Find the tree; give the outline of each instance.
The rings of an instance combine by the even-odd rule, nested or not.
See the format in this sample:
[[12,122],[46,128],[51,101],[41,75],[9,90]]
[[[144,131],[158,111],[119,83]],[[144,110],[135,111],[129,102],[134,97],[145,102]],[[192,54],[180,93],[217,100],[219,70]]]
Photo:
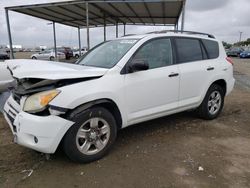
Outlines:
[[226,49],[228,49],[232,47],[232,44],[228,43],[224,41],[222,41],[223,45],[225,48]]

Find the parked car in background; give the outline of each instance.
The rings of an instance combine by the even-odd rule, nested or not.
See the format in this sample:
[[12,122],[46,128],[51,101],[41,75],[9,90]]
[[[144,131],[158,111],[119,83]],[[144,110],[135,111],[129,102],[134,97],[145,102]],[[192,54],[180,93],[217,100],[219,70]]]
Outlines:
[[240,57],[240,53],[241,53],[245,50],[242,48],[238,47],[234,47],[230,49],[226,52],[228,57],[232,56],[235,57]]
[[73,52],[70,47],[61,47],[56,49],[58,50],[56,51],[64,53],[66,58],[67,59],[71,59],[69,58],[73,57]]
[[[32,60],[33,59],[46,60],[48,60],[53,61],[55,58],[55,54],[54,50],[45,50],[38,53],[34,54],[31,55]],[[65,54],[61,52],[57,52],[57,58],[60,59],[65,59]]]
[[[79,50],[73,50],[73,57],[77,58],[81,57],[79,55]],[[82,49],[81,52],[81,56],[85,54],[87,52],[86,49]]]
[[235,81],[233,77],[233,62],[227,57],[222,43],[211,35],[201,36],[181,33],[163,32],[149,34],[128,36],[105,42],[95,47],[75,64],[39,61],[35,63],[31,60],[8,60],[8,67],[17,81],[18,85],[6,103],[4,109],[4,115],[14,136],[14,141],[23,146],[45,153],[54,153],[60,144],[69,158],[78,162],[89,162],[100,159],[110,150],[116,139],[117,133],[120,129],[142,122],[183,111],[195,109],[199,117],[209,120],[217,118],[223,109],[224,99],[233,89]]
[[242,51],[244,52],[240,53],[240,58],[250,58],[250,51]]
[[6,50],[4,49],[0,49],[0,58],[1,60],[10,59],[10,57]]

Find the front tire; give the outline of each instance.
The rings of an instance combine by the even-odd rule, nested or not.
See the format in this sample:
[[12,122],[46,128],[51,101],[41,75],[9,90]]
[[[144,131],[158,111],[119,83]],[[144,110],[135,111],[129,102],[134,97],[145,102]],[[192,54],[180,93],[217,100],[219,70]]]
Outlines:
[[106,155],[113,144],[116,138],[117,133],[117,129],[116,122],[113,116],[109,111],[102,107],[95,107],[88,109],[74,115],[73,115],[72,119],[75,123],[68,131],[65,136],[63,142],[63,147],[64,151],[68,157],[72,160],[76,162],[85,163],[91,162],[99,159]]
[[197,110],[200,117],[207,120],[211,120],[217,118],[221,112],[223,108],[224,104],[224,100],[225,92],[222,88],[222,87],[216,84],[212,84],[214,85],[211,85],[206,94],[206,95],[201,104],[198,108]]

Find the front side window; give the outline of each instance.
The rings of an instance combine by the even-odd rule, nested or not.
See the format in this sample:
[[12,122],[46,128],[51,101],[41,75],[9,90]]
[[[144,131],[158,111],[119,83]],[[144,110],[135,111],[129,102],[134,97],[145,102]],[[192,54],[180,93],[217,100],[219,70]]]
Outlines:
[[137,51],[132,60],[132,62],[137,60],[146,62],[149,66],[149,69],[151,69],[165,66],[173,64],[172,63],[172,52],[171,43],[170,39],[166,39],[160,38],[161,39],[156,39],[151,41],[147,43]]
[[178,57],[178,62],[181,63],[189,62],[194,61],[202,60],[203,58],[202,54],[201,45],[198,39],[180,38],[176,38],[175,40],[177,53]]
[[133,46],[134,46],[137,41],[136,39],[121,39],[119,40],[109,41],[102,44],[94,48],[81,59],[76,63],[78,64],[88,66],[98,67],[105,68],[111,68],[116,65],[119,61],[129,50]]

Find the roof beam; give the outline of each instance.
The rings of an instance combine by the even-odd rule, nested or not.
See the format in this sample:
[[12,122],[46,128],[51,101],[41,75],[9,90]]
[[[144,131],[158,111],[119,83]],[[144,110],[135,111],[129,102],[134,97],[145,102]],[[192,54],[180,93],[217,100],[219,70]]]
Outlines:
[[[53,21],[61,24],[65,24],[73,27],[77,27],[81,24],[71,23],[75,21],[75,19],[73,20],[63,20],[60,18],[55,16],[49,15],[51,14],[44,13],[38,10],[35,10],[35,11],[31,9],[27,9],[30,11],[35,13],[33,14],[32,14],[21,12],[18,13],[21,13],[33,16],[38,18],[43,19],[50,21],[52,21],[53,23]],[[43,17],[37,16],[39,15],[43,15],[43,16],[45,15],[47,17],[51,17],[54,19],[51,19]],[[67,24],[65,23],[66,21],[67,23]],[[19,11],[15,11],[17,12]],[[76,21],[78,21],[77,19]]]
[[127,6],[133,13],[141,22],[145,24],[145,23],[138,15],[134,10],[130,4],[126,2],[125,4],[127,5]]
[[[76,12],[65,7],[59,6],[58,7],[64,10],[69,11],[74,14],[83,18],[84,21],[85,19],[86,18],[82,15]],[[104,24],[101,22],[97,21],[93,19],[90,19],[95,21],[93,22],[97,22],[99,24]]]
[[155,23],[153,19],[147,4],[146,5],[145,0],[144,1],[143,3],[146,9],[151,20],[154,25],[155,25]]
[[[110,3],[107,4],[110,6],[117,12],[128,20],[132,23],[134,23],[131,19],[124,14],[117,8],[112,4]],[[124,23],[123,21],[122,23]]]
[[[176,19],[176,17],[169,17],[171,16],[165,17],[159,16],[155,16],[151,18],[156,18],[157,20],[157,18],[161,19],[166,18]],[[150,18],[147,16],[141,16],[139,17],[135,16],[131,16],[129,17],[133,19],[136,18],[141,19],[146,18]],[[127,18],[123,16],[116,16],[114,17],[110,17],[113,18],[118,18],[122,19],[123,18]]]
[[[113,15],[108,12],[107,11],[96,4],[94,3],[92,3],[90,4],[104,13],[107,15],[105,16],[108,16],[112,18],[113,17],[117,17]],[[115,20],[114,23],[115,25],[116,23],[116,21],[118,20],[112,19]],[[122,19],[121,21],[120,19],[121,23],[123,23]]]
[[[28,11],[29,11],[43,15],[47,16],[54,19],[54,18],[60,21],[62,20],[62,19],[56,16],[51,15],[46,13],[44,13],[38,10],[28,9]],[[48,19],[48,20],[53,21],[52,19]]]
[[[89,10],[89,14],[91,14],[97,17],[99,17],[101,16]],[[86,11],[86,9],[80,6],[74,5],[74,6],[83,10],[84,11]],[[113,22],[113,24],[117,23],[115,21],[111,21],[109,22]],[[88,4],[92,6],[94,4]]]
[[72,19],[74,19],[74,18],[70,16],[59,12],[54,10],[52,10],[48,7],[44,7],[42,8],[50,12],[54,12],[54,13],[58,14],[67,18],[68,17]]
[[165,6],[165,2],[162,2],[162,6],[163,18],[164,16],[163,20],[164,26],[166,23],[166,18],[165,20],[166,16]]

